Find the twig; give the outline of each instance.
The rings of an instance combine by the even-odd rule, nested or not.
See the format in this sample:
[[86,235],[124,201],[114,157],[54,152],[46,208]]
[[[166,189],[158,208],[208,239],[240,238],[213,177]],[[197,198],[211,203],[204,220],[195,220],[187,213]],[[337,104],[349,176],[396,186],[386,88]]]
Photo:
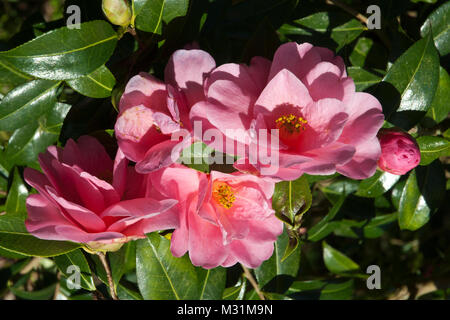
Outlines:
[[256,281],[248,268],[241,264],[241,266],[244,272],[245,277],[247,278],[255,290],[261,300],[265,300],[265,298]]
[[[334,5],[339,7],[348,13],[356,18],[361,22],[367,26],[368,20],[368,18],[364,15],[355,10],[339,0],[325,0],[326,4],[330,5]],[[386,46],[386,47],[390,48],[391,47],[390,42],[387,36],[379,30],[373,30],[375,33]]]
[[331,5],[335,5],[339,7],[350,14],[354,16],[359,20],[367,26],[368,18],[363,15],[347,5],[338,0],[326,0],[326,3]]
[[101,252],[97,252],[97,256],[98,255],[103,266],[106,272],[107,277],[109,286],[110,293],[113,300],[118,300],[114,287],[114,283],[112,277],[110,268],[106,258],[106,256],[105,254]]

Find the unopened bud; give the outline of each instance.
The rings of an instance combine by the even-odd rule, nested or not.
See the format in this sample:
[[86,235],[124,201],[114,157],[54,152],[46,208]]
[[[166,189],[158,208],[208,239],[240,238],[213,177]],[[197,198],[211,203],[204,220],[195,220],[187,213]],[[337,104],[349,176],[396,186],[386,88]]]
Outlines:
[[392,127],[391,129],[381,129],[378,135],[381,147],[381,156],[378,162],[378,165],[381,170],[397,175],[402,175],[406,173],[417,166],[420,162],[421,157],[419,148],[414,138],[407,133]]
[[127,27],[131,23],[132,15],[131,9],[129,5],[128,0],[102,0],[102,8],[104,13],[110,22],[116,25]]

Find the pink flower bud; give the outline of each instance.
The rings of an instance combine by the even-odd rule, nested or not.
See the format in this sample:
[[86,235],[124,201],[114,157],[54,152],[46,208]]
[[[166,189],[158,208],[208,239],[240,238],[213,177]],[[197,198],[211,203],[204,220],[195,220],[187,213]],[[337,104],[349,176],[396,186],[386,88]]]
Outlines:
[[378,135],[381,147],[381,156],[378,162],[378,165],[381,170],[398,175],[402,175],[414,168],[420,163],[420,151],[418,145],[413,137],[407,133],[401,131],[393,128],[391,129],[381,129]]

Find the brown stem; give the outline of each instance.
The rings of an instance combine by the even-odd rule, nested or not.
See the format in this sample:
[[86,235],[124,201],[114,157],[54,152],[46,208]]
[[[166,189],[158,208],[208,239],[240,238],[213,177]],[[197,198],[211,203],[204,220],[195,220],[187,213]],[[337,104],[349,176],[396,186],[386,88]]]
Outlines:
[[244,272],[245,277],[247,278],[255,290],[261,300],[265,300],[265,298],[256,281],[248,268],[241,264],[241,266]]
[[111,271],[108,263],[106,257],[105,253],[99,252],[96,254],[98,255],[103,266],[106,272],[107,277],[109,286],[110,293],[113,300],[118,300],[114,287],[114,283],[112,277]]
[[367,25],[368,18],[363,15],[347,5],[338,0],[326,0],[327,5],[328,4],[335,5],[339,7],[350,14],[354,16],[359,20],[366,25]]
[[[325,2],[330,5],[334,5],[339,7],[356,18],[361,22],[367,26],[368,18],[364,15],[355,10],[339,0],[326,0]],[[373,30],[375,33],[385,45],[389,48],[391,47],[390,42],[386,35],[379,30]]]

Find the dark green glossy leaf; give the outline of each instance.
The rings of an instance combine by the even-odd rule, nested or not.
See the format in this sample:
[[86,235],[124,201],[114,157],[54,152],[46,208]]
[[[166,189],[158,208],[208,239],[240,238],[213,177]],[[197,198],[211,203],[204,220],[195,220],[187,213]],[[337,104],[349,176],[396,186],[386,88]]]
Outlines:
[[6,95],[0,102],[0,130],[11,131],[28,124],[46,112],[55,105],[56,101],[57,89],[61,82],[57,82],[48,80],[34,80],[17,87]]
[[398,210],[401,196],[406,180],[402,180],[396,184],[392,190],[391,197],[392,202],[395,208]]
[[347,70],[348,74],[354,81],[356,89],[356,91],[362,91],[369,87],[378,83],[381,81],[381,77],[378,75],[371,72],[360,67],[348,67]]
[[333,273],[340,274],[350,273],[359,270],[360,268],[358,264],[342,253],[329,245],[323,240],[323,257],[325,265],[329,271]]
[[10,163],[21,165],[26,165],[37,160],[38,154],[45,151],[47,147],[53,144],[57,141],[59,134],[61,128],[65,117],[72,106],[61,103],[56,103],[48,112],[35,121],[15,131],[11,137],[5,152],[5,156]]
[[[335,47],[336,51],[339,51],[345,45],[350,43],[358,37],[367,28],[361,24],[358,20],[351,18],[345,14],[334,12],[318,12],[304,18],[296,20],[291,23],[283,25],[278,31],[290,39],[298,37],[310,37],[319,41],[320,38],[328,38],[321,41],[333,42],[335,43],[328,43],[328,47]],[[319,44],[327,44],[322,42]]]
[[438,124],[445,120],[450,112],[450,104],[448,103],[450,100],[450,77],[446,70],[441,66],[440,69],[440,74],[438,87],[434,98],[430,108],[428,111],[424,120],[427,120],[427,117],[431,119],[429,127],[432,127],[436,124]]
[[34,291],[26,291],[18,289],[17,289],[13,287],[10,288],[11,292],[16,296],[22,299],[29,300],[49,300],[54,297],[53,296],[55,292],[56,284],[53,284],[43,289]]
[[399,205],[399,225],[401,229],[405,229],[413,231],[418,229],[428,222],[431,214],[439,207],[445,197],[445,185],[446,183],[444,171],[439,161],[437,160],[425,167],[420,166],[411,172],[402,192]]
[[134,0],[135,12],[136,18],[135,23],[137,28],[143,31],[159,34],[162,34],[162,27],[163,23],[169,24],[175,17],[186,16],[189,5],[189,0]]
[[242,276],[234,287],[227,288],[224,290],[222,299],[225,300],[243,300],[247,286],[247,282],[245,277]]
[[201,291],[200,295],[199,300],[217,300],[221,299],[224,293],[226,280],[226,269],[221,267],[217,267],[217,268],[205,270],[200,268],[197,268],[198,277],[201,284]]
[[6,214],[10,217],[14,216],[15,217],[25,219],[27,211],[25,203],[28,196],[28,192],[27,188],[22,179],[19,173],[17,167],[14,171],[13,182],[8,192],[8,197],[7,197],[5,209],[6,209]]
[[304,213],[308,211],[311,206],[312,201],[312,197],[307,178],[303,176],[294,181],[285,181],[277,183],[272,201],[272,206],[279,218],[293,225],[294,225],[297,219],[301,218]]
[[0,82],[2,87],[0,87],[0,93],[3,89],[2,86],[8,86],[8,89],[24,83],[32,79],[30,76],[23,73],[15,68],[8,62],[0,58]]
[[297,300],[348,300],[352,298],[353,294],[354,281],[353,279],[347,280],[341,279],[343,280],[337,280],[325,281],[321,280],[299,281],[294,282],[290,288],[288,292],[290,296]]
[[425,37],[414,44],[396,60],[384,78],[382,83],[378,86],[375,93],[380,100],[387,120],[396,125],[404,129],[408,130],[418,122],[425,114],[433,101],[439,80],[439,56],[433,43],[431,34]]
[[450,2],[447,2],[442,5],[432,12],[425,22],[421,28],[421,33],[424,38],[431,30],[433,36],[434,44],[439,51],[442,57],[450,53]]
[[114,50],[118,39],[117,35],[110,24],[104,21],[97,20],[80,24],[80,29],[71,29],[64,27],[46,33],[20,46],[9,51],[0,53],[0,58],[8,62],[21,71],[39,78],[57,80],[72,79],[88,75],[107,62]]
[[360,221],[346,220],[346,219],[335,222],[335,227],[333,231],[335,235],[344,237],[355,238],[364,238],[371,239],[380,237],[386,230],[389,227],[397,220],[397,213],[391,213],[393,214],[380,215],[373,218],[374,219]]
[[31,256],[51,257],[70,252],[80,247],[79,244],[63,241],[57,241],[43,240],[36,238],[26,231],[23,220],[15,217],[9,217],[8,215],[0,216],[0,247],[7,250],[24,255]]
[[[138,284],[140,292],[145,299],[166,299],[171,300],[208,298],[213,297],[221,297],[225,286],[224,280],[226,278],[222,276],[217,277],[216,272],[224,272],[219,270],[215,271],[211,271],[208,276],[208,271],[203,269],[194,267],[191,263],[187,255],[180,258],[174,257],[170,250],[170,241],[156,233],[148,234],[146,239],[139,240],[137,244],[136,259],[136,265]],[[215,279],[218,283],[212,283],[209,279]]]
[[300,262],[300,247],[282,262],[283,255],[285,252],[289,242],[289,238],[286,232],[282,233],[275,244],[274,252],[271,258],[263,262],[260,267],[256,268],[255,271],[256,278],[260,286],[264,291],[280,293],[284,293],[288,288],[297,274]]
[[401,175],[396,175],[386,172],[380,171],[382,170],[377,170],[374,175],[370,178],[363,180],[359,185],[356,195],[364,197],[375,198],[383,194],[392,188],[397,182],[400,179]]
[[346,198],[346,194],[342,194],[340,198],[333,206],[327,215],[319,222],[310,229],[308,231],[308,240],[315,242],[320,240],[324,238],[333,231],[336,225],[335,223],[331,222],[337,214],[342,206]]
[[74,273],[67,273],[69,266],[75,265],[80,269],[80,286],[85,289],[91,291],[96,290],[91,270],[87,261],[81,249],[80,249],[58,256],[54,257],[54,261],[64,276],[69,277]]
[[421,154],[421,160],[420,165],[428,165],[436,159],[442,156],[450,156],[450,143],[447,139],[439,137],[433,136],[423,136],[416,139],[419,146]]
[[111,73],[107,67],[103,65],[99,68],[90,74],[80,78],[69,80],[67,82],[68,85],[76,91],[83,95],[93,98],[105,98],[110,96],[116,82],[114,75]]

